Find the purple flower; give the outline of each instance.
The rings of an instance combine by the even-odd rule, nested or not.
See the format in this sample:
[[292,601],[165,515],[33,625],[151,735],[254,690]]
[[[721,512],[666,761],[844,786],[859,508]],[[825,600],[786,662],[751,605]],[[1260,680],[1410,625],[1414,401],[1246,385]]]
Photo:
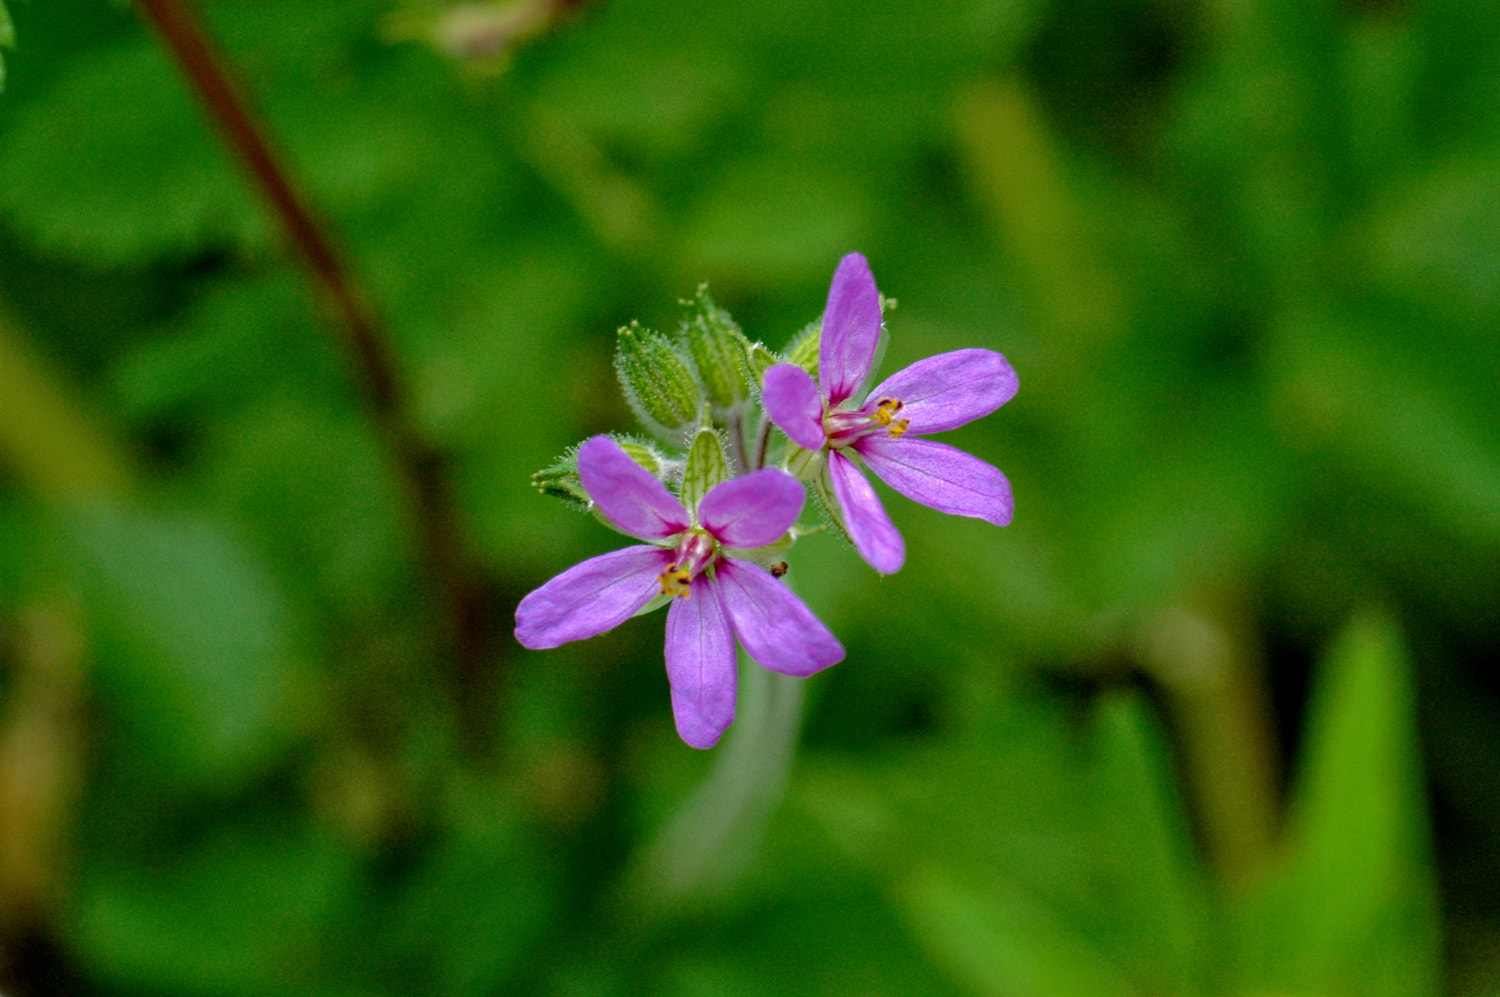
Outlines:
[[881,574],[895,573],[904,563],[904,543],[873,490],[850,456],[855,453],[880,479],[910,499],[947,513],[980,518],[1004,527],[1012,518],[1013,502],[1009,483],[999,470],[959,450],[919,436],[956,428],[994,411],[1017,394],[1018,377],[1002,355],[985,349],[964,349],[923,359],[888,378],[862,398],[854,397],[873,364],[882,324],[879,295],[866,258],[856,252],[843,257],[833,278],[822,323],[819,363],[820,387],[804,369],[790,364],[773,365],[764,375],[763,405],[773,422],[800,448],[827,453],[820,484],[837,498],[848,533],[860,555]]
[[666,625],[665,658],[677,731],[693,748],[711,748],[734,719],[737,682],[735,637],[753,660],[773,671],[804,677],[843,660],[845,649],[809,609],[768,571],[737,555],[778,541],[794,523],[806,498],[801,483],[781,470],[764,469],[720,483],[707,492],[693,515],[656,479],[606,436],[586,440],[578,454],[579,477],[601,512],[622,532],[651,542],[591,558],[561,574],[526,596],[516,610],[516,638],[526,648],[545,649],[598,635],[624,622],[658,595],[672,597]]

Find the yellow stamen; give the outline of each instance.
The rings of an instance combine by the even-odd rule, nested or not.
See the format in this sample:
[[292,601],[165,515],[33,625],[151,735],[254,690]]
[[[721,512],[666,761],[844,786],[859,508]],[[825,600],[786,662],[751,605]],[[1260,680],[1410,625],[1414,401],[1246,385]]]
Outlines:
[[899,438],[907,431],[909,424],[909,419],[905,418],[893,422],[889,426],[888,433],[891,438]]
[[900,400],[893,398],[881,399],[874,414],[875,418],[880,425],[887,426],[891,424],[895,416],[902,408],[903,404]]
[[688,570],[680,568],[674,563],[668,565],[666,570],[659,577],[661,589],[661,595],[673,597],[678,596],[689,598],[691,575]]

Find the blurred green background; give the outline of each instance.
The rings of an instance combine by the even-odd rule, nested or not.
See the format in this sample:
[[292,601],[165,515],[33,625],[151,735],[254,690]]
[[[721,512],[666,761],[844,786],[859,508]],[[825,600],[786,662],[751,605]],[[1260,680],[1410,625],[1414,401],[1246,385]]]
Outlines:
[[[213,0],[202,12],[294,181],[362,286],[404,385],[397,409],[375,416],[332,311],[159,40],[131,7],[84,0],[10,3],[17,37],[0,103],[0,994],[292,995],[1361,995],[1500,995],[1500,348],[1500,18],[1484,0],[971,0],[715,3],[612,0],[450,8],[391,0]],[[589,433],[633,429],[610,367],[615,328],[632,319],[670,331],[700,280],[752,336],[778,348],[819,311],[839,256],[865,252],[893,311],[887,372],[934,352],[976,345],[1005,352],[1022,379],[1012,404],[944,438],[1003,468],[1016,491],[1015,524],[1002,531],[883,495],[911,550],[905,571],[881,580],[826,533],[797,545],[790,580],[848,647],[846,662],[811,680],[796,754],[765,746],[747,716],[714,753],[688,750],[672,730],[658,614],[550,653],[524,652],[509,632],[518,598],[575,561],[618,545],[613,533],[530,489],[527,477]]]

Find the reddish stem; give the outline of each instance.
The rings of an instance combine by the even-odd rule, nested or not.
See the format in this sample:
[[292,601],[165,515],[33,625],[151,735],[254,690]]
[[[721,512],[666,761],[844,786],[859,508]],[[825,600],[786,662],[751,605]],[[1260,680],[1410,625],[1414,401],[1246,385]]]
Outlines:
[[186,74],[205,109],[270,204],[295,249],[333,305],[380,432],[390,450],[410,492],[422,548],[421,555],[441,603],[454,669],[455,691],[467,715],[477,704],[472,697],[486,683],[480,682],[488,648],[488,602],[466,560],[450,515],[443,456],[424,442],[407,417],[404,392],[384,334],[350,270],[343,263],[332,242],[303,202],[266,136],[232,82],[224,57],[216,50],[194,12],[183,0],[139,0],[140,6]]

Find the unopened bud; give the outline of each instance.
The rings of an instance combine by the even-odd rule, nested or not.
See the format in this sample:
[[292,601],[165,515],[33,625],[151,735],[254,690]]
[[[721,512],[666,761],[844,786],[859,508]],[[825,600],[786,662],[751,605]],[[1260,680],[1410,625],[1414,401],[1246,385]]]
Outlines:
[[[542,494],[559,498],[581,511],[587,511],[593,502],[583,485],[578,472],[577,447],[573,447],[554,463],[532,475],[531,484]],[[662,455],[648,444],[629,438],[614,438],[623,451],[640,466],[659,479],[664,478],[669,470]]]
[[637,415],[648,427],[664,436],[680,436],[682,431],[698,423],[702,408],[702,393],[687,362],[664,337],[633,323],[619,330],[616,367],[627,400]]
[[665,460],[661,454],[652,446],[634,439],[614,437],[615,441],[630,458],[655,477],[663,478],[667,469]]
[[590,504],[590,499],[583,487],[578,474],[576,450],[531,476],[531,484],[542,494],[556,497],[581,510],[586,510]]
[[802,368],[817,377],[821,331],[821,319],[811,323],[796,335],[786,349],[787,362]]
[[708,294],[706,285],[700,285],[695,299],[684,302],[688,309],[681,332],[711,403],[722,409],[732,408],[749,395],[738,339],[744,339],[739,328],[727,312],[716,305]]
[[742,335],[736,337],[736,344],[739,348],[744,372],[758,391],[763,387],[764,374],[772,366],[783,361],[761,343],[750,341]]

